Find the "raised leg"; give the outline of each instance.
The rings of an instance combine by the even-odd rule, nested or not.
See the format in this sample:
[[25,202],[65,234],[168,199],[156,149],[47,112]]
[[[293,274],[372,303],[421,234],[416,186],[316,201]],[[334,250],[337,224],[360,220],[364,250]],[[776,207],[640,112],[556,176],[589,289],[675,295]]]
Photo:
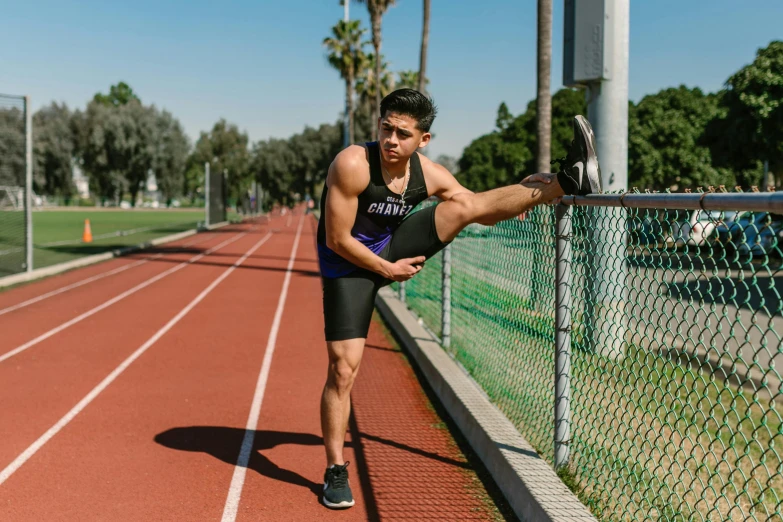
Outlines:
[[526,182],[473,194],[467,193],[455,195],[452,199],[440,203],[435,209],[435,223],[439,239],[443,242],[451,242],[467,225],[474,223],[493,225],[501,221],[512,218],[533,207],[563,196],[564,192],[557,180],[557,174],[540,174],[550,178],[550,182]]
[[327,342],[329,361],[328,374],[321,401],[321,422],[327,460],[327,466],[344,464],[343,449],[350,413],[350,392],[358,371],[360,364],[365,342],[364,338]]

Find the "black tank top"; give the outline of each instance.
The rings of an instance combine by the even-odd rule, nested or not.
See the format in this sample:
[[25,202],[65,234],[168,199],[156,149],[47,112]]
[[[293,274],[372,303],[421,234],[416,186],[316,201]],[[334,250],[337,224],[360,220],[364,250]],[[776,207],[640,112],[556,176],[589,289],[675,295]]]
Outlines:
[[[387,187],[381,168],[381,161],[378,142],[367,143],[370,168],[370,181],[358,198],[358,208],[355,222],[351,235],[377,254],[381,252],[390,239],[393,232],[411,210],[428,197],[427,189],[418,153],[414,153],[410,159],[410,176],[404,198]],[[339,277],[357,269],[357,267],[334,252],[326,246],[326,218],[325,207],[328,188],[324,185],[321,201],[321,216],[319,222],[317,238],[322,275],[326,277]]]

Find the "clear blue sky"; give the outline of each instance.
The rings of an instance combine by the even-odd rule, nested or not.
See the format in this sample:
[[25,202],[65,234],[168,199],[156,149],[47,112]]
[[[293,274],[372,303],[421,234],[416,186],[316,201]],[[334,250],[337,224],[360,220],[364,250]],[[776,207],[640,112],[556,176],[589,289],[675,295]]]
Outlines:
[[[344,102],[344,87],[337,73],[328,66],[321,42],[344,13],[338,0],[148,1],[121,2],[101,1],[66,2],[29,0],[5,3],[0,12],[0,93],[31,94],[34,109],[55,99],[81,109],[94,94],[121,80],[128,82],[144,101],[167,109],[180,119],[192,140],[223,116],[247,132],[252,140],[289,136],[308,126],[337,120]],[[514,114],[522,111],[535,94],[536,0],[432,0],[428,77],[441,113],[433,128],[432,156],[443,153],[458,156],[470,140],[493,129],[497,106],[504,100]],[[717,91],[731,73],[753,60],[757,49],[782,36],[783,2],[779,0],[631,0],[630,97],[635,100],[666,87],[682,84]],[[422,0],[399,0],[383,19],[383,51],[394,70],[418,69],[422,16]],[[562,0],[554,0],[552,86],[559,89],[562,81]],[[365,5],[351,3],[351,15],[370,27]]]

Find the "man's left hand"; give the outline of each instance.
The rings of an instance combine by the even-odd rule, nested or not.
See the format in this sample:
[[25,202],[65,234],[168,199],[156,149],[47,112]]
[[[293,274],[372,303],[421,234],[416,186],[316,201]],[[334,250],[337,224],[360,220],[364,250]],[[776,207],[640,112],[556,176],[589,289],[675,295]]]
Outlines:
[[[548,174],[538,173],[526,177],[519,183],[523,184],[541,182],[539,183],[550,184],[555,176],[552,174]],[[560,203],[562,199],[561,197],[552,200],[547,203],[555,205]]]

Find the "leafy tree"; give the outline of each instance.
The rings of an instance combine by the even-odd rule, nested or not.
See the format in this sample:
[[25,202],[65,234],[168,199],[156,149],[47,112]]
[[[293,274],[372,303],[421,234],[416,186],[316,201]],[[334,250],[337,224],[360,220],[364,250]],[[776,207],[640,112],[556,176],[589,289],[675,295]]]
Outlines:
[[[381,53],[382,33],[382,17],[386,10],[395,4],[395,0],[359,0],[360,3],[366,4],[370,15],[372,30],[372,40],[374,48],[374,56],[381,56],[381,60],[375,62],[375,78],[383,78],[382,69],[382,57]],[[381,89],[375,90],[375,111],[377,111],[382,98]],[[373,132],[374,139],[377,139],[378,133],[377,124]],[[374,117],[374,122],[378,119]]]
[[765,160],[769,161],[771,171],[779,175],[783,172],[783,41],[773,41],[765,48],[758,50],[755,60],[732,75],[728,80],[720,98],[721,115],[711,122],[706,133],[705,140],[711,147],[717,165],[733,168],[738,174],[738,181],[745,185],[757,185],[761,180],[760,164]]
[[153,166],[159,190],[165,199],[168,206],[172,200],[183,193],[186,167],[190,145],[189,141],[179,121],[170,113],[164,110],[156,115],[156,147]]
[[108,95],[97,93],[83,113],[77,111],[72,118],[72,128],[76,138],[76,155],[90,181],[91,190],[97,193],[104,203],[110,200],[118,201],[126,191],[130,192],[131,204],[135,205],[138,196],[153,169],[163,161],[159,158],[162,147],[159,122],[159,114],[155,107],[143,105],[139,98],[127,84],[121,82],[111,87]]
[[67,201],[74,194],[75,190],[72,179],[75,138],[72,125],[72,114],[66,105],[53,102],[48,106],[42,108],[33,115],[33,154],[34,160],[33,167],[34,189],[39,194],[59,195],[65,197]]
[[681,86],[662,90],[655,94],[646,96],[636,105],[631,105],[629,113],[629,185],[640,188],[664,191],[668,189],[677,190],[681,187],[716,186],[723,184],[733,187],[735,180],[733,174],[726,169],[718,169],[713,166],[710,150],[700,142],[708,123],[719,114],[718,97],[714,95],[706,95],[698,88],[691,89]]
[[107,105],[95,100],[89,103],[85,114],[79,116],[81,130],[79,139],[82,164],[90,180],[91,189],[96,192],[103,201],[118,200],[126,190],[131,193],[131,202],[135,205],[136,197],[152,168],[155,150],[155,111],[134,99],[123,105]]
[[336,125],[323,124],[317,129],[306,127],[303,132],[290,138],[289,142],[292,149],[296,151],[297,161],[293,165],[294,183],[298,193],[306,193],[313,197],[315,196],[315,187],[325,180],[328,169],[334,157],[340,151],[340,131]]
[[360,21],[340,21],[332,29],[332,36],[324,39],[323,44],[329,50],[328,61],[340,74],[341,78],[345,81],[346,110],[348,138],[348,144],[354,143],[354,83],[367,61],[367,57],[363,50],[365,44],[362,40],[366,31],[360,27]]
[[293,199],[293,194],[291,189],[293,185],[293,164],[297,161],[296,154],[290,145],[288,140],[282,139],[270,139],[266,141],[260,141],[253,147],[251,167],[263,189],[267,203],[278,202],[288,205]]
[[119,82],[118,84],[111,86],[108,94],[96,93],[93,99],[96,102],[108,106],[115,106],[125,105],[134,100],[140,103],[141,101],[130,86],[124,82]]
[[502,131],[509,127],[514,118],[510,112],[505,102],[501,102],[501,104],[498,109],[496,120],[496,126],[498,130]]
[[23,110],[16,108],[1,108],[0,113],[0,185],[25,186],[25,118]]
[[228,199],[237,199],[251,188],[252,176],[249,166],[248,135],[240,131],[236,125],[227,123],[224,119],[220,119],[213,127],[209,133],[201,132],[200,136],[195,145],[190,165],[203,165],[209,161],[210,169],[220,172],[225,171],[227,175],[226,182]]
[[306,127],[302,133],[291,136],[288,140],[274,139],[259,142],[255,145],[252,152],[251,169],[264,189],[269,203],[274,202],[289,204],[296,200],[294,196],[308,194],[316,199],[316,187],[323,185],[329,166],[341,147],[339,126],[335,124],[323,124],[317,128]]
[[[526,112],[513,118],[504,103],[499,108],[497,122],[499,126],[497,130],[474,141],[464,150],[459,162],[460,173],[459,178],[464,185],[472,190],[486,190],[516,182],[528,174],[536,172],[535,152],[537,148],[536,100],[528,104]],[[573,115],[584,114],[586,108],[583,92],[570,89],[561,89],[552,98],[552,120],[553,154],[557,157],[565,156],[572,137],[572,128]]]
[[156,112],[154,108],[144,106],[139,102],[134,100],[115,108],[115,113],[118,117],[109,120],[106,130],[113,134],[113,141],[111,150],[115,153],[118,160],[118,171],[124,174],[127,188],[131,197],[131,204],[135,205],[138,195],[143,188],[155,163],[157,134],[156,129]]
[[[587,115],[587,106],[583,90],[565,88],[560,90],[552,97],[551,138],[551,158],[562,158],[566,156],[569,147],[573,138],[573,119],[575,115]],[[526,165],[526,172],[533,172],[537,171],[535,163],[531,162]],[[551,167],[547,170],[552,171],[555,167]],[[530,132],[535,135],[530,126]]]
[[482,136],[473,141],[464,151],[459,161],[459,180],[467,188],[474,191],[485,191],[508,183],[509,174],[501,160],[502,150],[505,145],[499,132],[494,132]]

